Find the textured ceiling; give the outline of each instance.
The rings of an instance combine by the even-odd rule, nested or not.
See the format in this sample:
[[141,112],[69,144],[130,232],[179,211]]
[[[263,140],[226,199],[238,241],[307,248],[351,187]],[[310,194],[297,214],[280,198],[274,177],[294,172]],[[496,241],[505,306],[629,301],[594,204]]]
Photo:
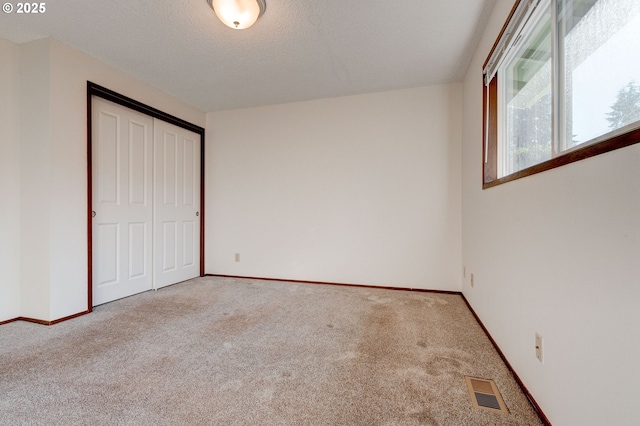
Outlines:
[[267,0],[266,12],[253,27],[243,31],[233,30],[220,23],[205,0],[48,0],[45,14],[36,15],[0,14],[0,37],[19,43],[50,36],[148,83],[204,111],[249,107],[460,81],[468,65],[480,32],[496,0]]

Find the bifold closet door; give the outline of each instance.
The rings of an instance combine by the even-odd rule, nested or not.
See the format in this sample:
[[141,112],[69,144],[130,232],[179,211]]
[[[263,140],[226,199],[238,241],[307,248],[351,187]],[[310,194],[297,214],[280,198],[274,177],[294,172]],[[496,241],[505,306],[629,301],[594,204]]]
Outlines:
[[154,120],[154,245],[154,287],[158,288],[196,277],[200,275],[200,157],[200,135],[160,120]]
[[153,282],[152,258],[153,178],[153,118],[99,98],[93,98],[92,105],[92,282],[93,305],[97,305],[151,289]]

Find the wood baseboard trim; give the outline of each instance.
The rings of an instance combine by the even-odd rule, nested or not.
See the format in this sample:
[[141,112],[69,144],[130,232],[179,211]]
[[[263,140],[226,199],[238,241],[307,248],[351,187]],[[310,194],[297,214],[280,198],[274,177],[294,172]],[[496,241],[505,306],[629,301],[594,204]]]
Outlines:
[[14,322],[18,320],[18,318],[14,318],[12,319],[1,321],[0,322],[0,326]]
[[22,321],[34,323],[47,326],[51,325],[50,321],[42,320],[34,318],[26,317],[19,317],[15,320],[18,321]]
[[545,426],[552,426],[551,423],[525,385],[511,365],[506,357],[500,348],[476,313],[462,292],[460,293],[465,303],[488,338],[509,370],[516,381]]
[[89,309],[89,310],[78,313],[62,318],[52,321],[50,321],[49,325],[53,325],[70,320],[78,317],[83,316],[92,312],[92,309]]
[[229,278],[250,279],[283,282],[288,282],[306,284],[314,284],[338,286],[351,287],[394,290],[409,291],[445,294],[462,295],[461,292],[441,290],[424,289],[403,287],[395,287],[381,286],[361,284],[339,283],[318,281],[298,280],[291,279],[271,278],[244,276],[213,274],[207,274],[204,276],[214,277]]
[[1,322],[0,321],[0,326],[17,321],[22,321],[34,323],[42,325],[49,326],[57,324],[66,321],[85,315],[92,311],[88,310],[83,312],[82,312],[65,317],[51,321],[42,320],[33,318],[25,317],[19,317]]

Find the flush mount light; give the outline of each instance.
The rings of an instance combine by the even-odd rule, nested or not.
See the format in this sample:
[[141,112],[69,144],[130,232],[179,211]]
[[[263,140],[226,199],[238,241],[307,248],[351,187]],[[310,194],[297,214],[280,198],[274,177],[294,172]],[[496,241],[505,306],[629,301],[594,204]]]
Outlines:
[[212,7],[218,18],[227,26],[234,29],[246,29],[253,25],[257,20],[266,10],[266,0],[207,0],[208,4]]

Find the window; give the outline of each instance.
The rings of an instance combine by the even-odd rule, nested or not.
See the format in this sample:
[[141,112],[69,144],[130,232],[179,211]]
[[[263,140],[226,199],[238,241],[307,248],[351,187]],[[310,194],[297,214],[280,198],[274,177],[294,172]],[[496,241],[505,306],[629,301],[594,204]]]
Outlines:
[[484,188],[492,186],[640,142],[640,0],[518,0],[484,66]]

